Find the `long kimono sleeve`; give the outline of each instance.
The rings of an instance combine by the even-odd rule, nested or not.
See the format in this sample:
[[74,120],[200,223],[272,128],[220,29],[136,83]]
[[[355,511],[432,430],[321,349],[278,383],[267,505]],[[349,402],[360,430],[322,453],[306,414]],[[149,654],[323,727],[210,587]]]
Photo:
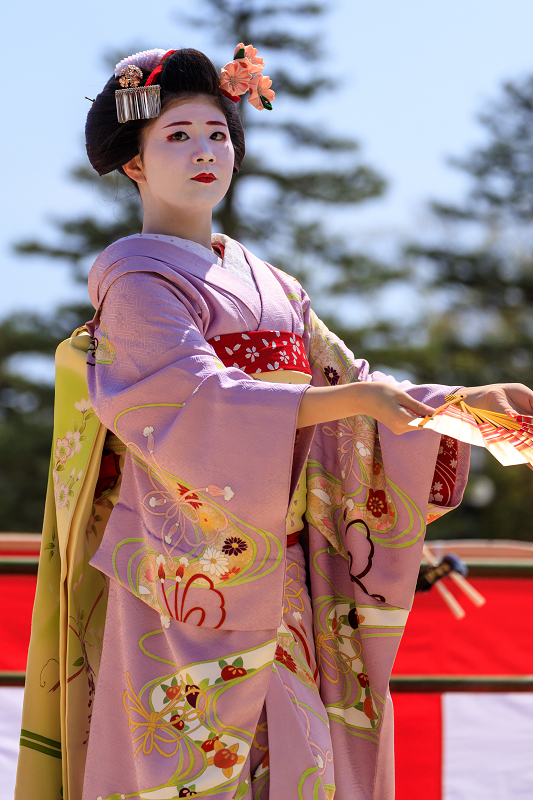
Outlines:
[[[391,443],[395,453],[393,461],[389,461],[389,469],[403,474],[406,466],[398,456],[396,445],[400,442],[405,450],[422,443],[428,457],[424,462],[423,467],[431,478],[428,491],[427,523],[431,522],[460,505],[468,476],[470,446],[434,432],[425,431],[423,439],[419,438],[420,430],[399,437],[378,421],[377,432],[385,450],[390,449],[387,443]],[[378,371],[371,371],[368,362],[363,359],[357,359],[341,340],[333,333],[309,310],[309,327],[313,334],[313,346],[319,356],[315,363],[314,383],[324,385],[357,381],[380,381],[395,385],[416,399],[432,407],[436,408],[444,403],[446,395],[457,392],[461,388],[437,384],[416,385],[407,380],[399,382],[394,377]]]
[[[355,416],[317,427],[310,456],[311,475],[308,470],[308,518],[312,518],[313,524],[351,563],[350,571],[355,593],[405,608],[410,609],[419,568],[426,521],[455,507],[460,503],[468,475],[469,445],[451,442],[434,431],[418,430],[400,436],[370,417]],[[408,381],[400,382],[380,372],[370,372],[368,361],[356,360],[346,345],[309,311],[310,349],[314,385],[340,384],[356,381],[383,381],[394,384],[417,399],[437,408],[455,388],[436,384],[414,385]],[[446,504],[435,504],[436,473],[441,475],[447,464],[449,482]],[[333,493],[337,502],[327,503],[322,492]]]
[[[289,502],[298,407],[307,386],[256,382],[237,368],[225,368],[203,336],[195,303],[157,273],[133,272],[120,277],[109,287],[99,322],[93,324],[91,334],[95,337],[94,366],[87,367],[90,399],[98,416],[128,447],[120,497],[106,529],[104,540],[92,563],[124,585],[163,614],[166,600],[151,578],[170,565],[187,564],[183,580],[194,573],[206,573],[214,584],[223,580],[232,601],[224,600],[224,612],[204,605],[205,626],[241,629],[278,627],[283,587],[282,564],[286,516]],[[251,607],[246,598],[246,584],[253,577],[263,597],[261,609]],[[230,573],[229,554],[241,556],[238,565],[233,559]]]
[[[418,430],[398,436],[369,416],[353,416],[317,426],[307,466],[307,505],[309,568],[321,696],[328,715],[335,759],[342,753],[342,768],[335,772],[336,796],[369,800],[390,800],[394,795],[393,714],[389,688],[390,674],[412,602],[420,564],[426,522],[436,498],[435,477],[438,464],[449,445],[434,431]],[[435,385],[415,386],[369,370],[368,362],[359,359],[306,308],[310,356],[315,386],[373,380],[392,382],[428,405],[438,407],[453,387]],[[453,486],[441,513],[460,503],[468,472],[469,446],[459,443],[452,468]]]

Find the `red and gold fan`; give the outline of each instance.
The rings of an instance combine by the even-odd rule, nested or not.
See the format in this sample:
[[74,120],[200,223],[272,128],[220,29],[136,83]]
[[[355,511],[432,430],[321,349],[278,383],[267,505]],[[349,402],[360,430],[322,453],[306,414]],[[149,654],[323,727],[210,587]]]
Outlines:
[[526,464],[533,469],[533,416],[511,415],[473,408],[465,403],[466,395],[453,394],[447,396],[443,405],[436,409],[432,415],[424,418],[418,417],[408,424],[413,427],[424,427],[464,442],[486,448],[504,466]]

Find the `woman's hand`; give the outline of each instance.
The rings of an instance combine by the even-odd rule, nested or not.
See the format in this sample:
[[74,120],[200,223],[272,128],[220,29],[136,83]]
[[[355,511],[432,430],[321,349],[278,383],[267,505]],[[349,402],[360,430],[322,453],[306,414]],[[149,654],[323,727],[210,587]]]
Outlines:
[[359,394],[366,410],[355,412],[369,415],[385,425],[395,434],[400,434],[416,430],[416,428],[410,427],[409,423],[416,417],[424,417],[433,413],[433,408],[416,400],[398,388],[385,382],[376,381],[359,384],[354,384],[360,389]]
[[305,393],[300,404],[297,424],[298,428],[305,427],[357,415],[366,415],[376,419],[388,427],[396,434],[411,432],[416,429],[408,425],[417,415],[422,417],[432,414],[434,409],[416,400],[398,388],[385,382],[375,382],[363,382],[331,387],[310,387]]
[[461,394],[466,394],[466,401],[468,405],[482,410],[514,415],[512,414],[533,415],[533,391],[524,385],[518,383],[502,384],[504,383],[475,387],[468,387],[457,391]]

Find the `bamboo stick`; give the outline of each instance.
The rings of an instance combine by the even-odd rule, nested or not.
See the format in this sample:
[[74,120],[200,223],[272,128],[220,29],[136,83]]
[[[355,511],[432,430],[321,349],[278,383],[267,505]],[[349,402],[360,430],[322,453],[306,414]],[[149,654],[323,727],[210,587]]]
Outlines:
[[441,595],[442,598],[454,616],[458,619],[464,618],[466,614],[462,607],[451,592],[443,585],[442,581],[437,581],[434,585]]
[[[481,607],[486,603],[486,599],[461,575],[452,571],[448,575],[455,583],[467,596],[476,607]],[[428,547],[424,544],[423,551],[423,555],[432,566],[437,566],[439,562]],[[439,586],[439,582],[435,585]]]
[[453,571],[449,576],[456,584],[467,596],[476,607],[481,607],[486,603],[486,599],[474,588],[470,582],[466,580],[463,576]]

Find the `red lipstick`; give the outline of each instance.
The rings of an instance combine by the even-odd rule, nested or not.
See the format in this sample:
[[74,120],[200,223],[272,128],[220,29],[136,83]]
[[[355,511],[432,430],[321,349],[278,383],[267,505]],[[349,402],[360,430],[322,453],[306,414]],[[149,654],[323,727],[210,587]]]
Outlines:
[[198,175],[191,179],[199,182],[210,183],[217,179],[216,178],[212,173],[202,173]]

